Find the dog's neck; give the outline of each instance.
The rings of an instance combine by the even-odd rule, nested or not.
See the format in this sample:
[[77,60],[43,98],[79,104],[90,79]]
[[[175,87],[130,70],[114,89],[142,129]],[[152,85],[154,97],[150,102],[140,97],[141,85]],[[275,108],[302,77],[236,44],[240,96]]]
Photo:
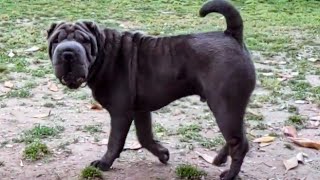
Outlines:
[[119,86],[125,86],[130,97],[130,102],[134,103],[135,92],[137,63],[138,47],[141,39],[143,35],[139,33],[135,33],[127,32],[119,33],[121,32],[111,29],[103,29],[101,33],[100,37],[96,39],[99,41],[99,52],[95,62],[92,66],[89,71],[89,77],[87,82],[93,93],[93,94],[98,93],[107,92],[110,90]]

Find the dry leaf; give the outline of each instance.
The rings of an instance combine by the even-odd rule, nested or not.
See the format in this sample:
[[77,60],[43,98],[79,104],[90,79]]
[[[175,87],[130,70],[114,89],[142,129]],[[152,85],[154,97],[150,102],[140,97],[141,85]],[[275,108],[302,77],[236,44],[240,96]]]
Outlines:
[[299,72],[291,72],[291,75],[294,76],[298,76],[299,74]]
[[278,63],[275,61],[270,60],[266,60],[261,62],[263,64],[268,64],[273,65]]
[[320,141],[315,141],[305,138],[290,138],[294,143],[300,146],[308,148],[313,148],[319,150],[320,150]]
[[25,52],[34,52],[39,50],[40,48],[36,46],[34,46],[30,48],[25,50]]
[[280,65],[284,65],[288,63],[285,61],[279,61],[278,64]]
[[313,62],[319,61],[320,59],[313,58],[309,58],[308,61]]
[[5,146],[5,147],[10,148],[14,147],[13,146],[12,144],[8,144],[6,145]]
[[199,157],[200,157],[206,161],[207,162],[211,164],[213,164],[214,158],[206,154],[201,153],[196,151],[195,153],[197,153]]
[[283,163],[286,169],[286,171],[287,171],[294,168],[298,166],[298,161],[296,157],[294,157],[287,160],[284,160]]
[[255,111],[250,108],[248,108],[247,111],[247,113],[249,113],[256,116],[261,116],[261,114],[260,113]]
[[316,121],[320,121],[320,116],[313,116],[315,117],[311,117],[310,120]]
[[56,84],[51,82],[49,82],[48,85],[48,89],[51,91],[55,92],[59,91],[59,90]]
[[107,145],[108,143],[108,139],[102,139],[99,143],[99,145]]
[[298,162],[303,163],[306,161],[304,160],[308,158],[308,155],[304,153],[301,152],[297,154],[296,157],[298,161]]
[[297,136],[297,131],[295,127],[293,126],[285,126],[284,128],[283,126],[283,131],[285,135],[291,137],[296,138]]
[[14,57],[15,55],[11,49],[8,55],[10,58]]
[[274,76],[274,73],[272,72],[267,72],[265,73],[261,73],[261,75],[269,77]]
[[138,150],[142,148],[141,144],[139,142],[135,141],[133,142],[126,143],[125,148],[124,146],[124,150]]
[[51,114],[51,110],[47,113],[45,113],[34,115],[33,118],[45,118],[50,116]]
[[271,145],[273,143],[260,143],[259,146],[261,147],[265,147]]
[[253,142],[258,143],[269,143],[274,141],[275,139],[275,137],[269,136],[265,136],[263,137],[258,138],[254,140],[253,141]]
[[9,88],[13,88],[14,86],[14,84],[13,83],[9,81],[5,81],[4,83],[4,87]]
[[320,121],[311,121],[308,123],[312,126],[310,128],[318,129],[316,128],[319,127],[320,123]]
[[293,75],[286,73],[280,73],[277,75],[281,78],[290,79],[294,77]]
[[53,96],[52,99],[55,100],[62,100],[64,98],[61,94],[61,96]]
[[92,103],[91,106],[89,106],[90,109],[97,110],[103,110],[103,108],[99,103],[95,102],[96,103]]
[[277,78],[278,81],[282,82],[287,80],[287,78]]
[[306,101],[302,100],[296,100],[295,103],[298,104],[306,104]]

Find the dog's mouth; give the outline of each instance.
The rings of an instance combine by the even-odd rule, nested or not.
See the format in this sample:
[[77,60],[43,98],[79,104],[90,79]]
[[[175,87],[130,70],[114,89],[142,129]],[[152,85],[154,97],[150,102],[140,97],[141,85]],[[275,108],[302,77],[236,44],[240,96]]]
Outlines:
[[72,72],[69,72],[69,73],[65,75],[60,78],[59,79],[61,83],[62,84],[66,86],[71,89],[78,89],[82,84],[86,82],[86,78],[84,77],[79,77],[75,76]]

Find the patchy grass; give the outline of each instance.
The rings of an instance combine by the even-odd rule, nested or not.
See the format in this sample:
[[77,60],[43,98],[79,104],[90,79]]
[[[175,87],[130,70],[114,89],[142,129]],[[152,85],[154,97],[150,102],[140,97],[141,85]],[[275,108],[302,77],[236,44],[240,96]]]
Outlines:
[[293,145],[289,144],[285,143],[287,144],[284,144],[284,146],[286,149],[293,150],[295,149]]
[[293,115],[289,117],[288,120],[289,122],[294,124],[301,125],[306,121],[306,119],[300,115]]
[[301,129],[303,128],[305,124],[307,119],[304,117],[300,115],[291,115],[293,116],[289,116],[288,120],[284,123],[287,125],[292,125],[296,127],[297,129]]
[[201,145],[206,148],[210,149],[218,147],[223,145],[224,143],[225,145],[225,141],[223,137],[224,136],[216,136],[218,137],[210,138],[204,138],[200,141],[200,145]]
[[268,125],[264,123],[260,122],[259,123],[253,126],[252,129],[263,130],[264,130],[268,129]]
[[82,130],[85,132],[87,132],[91,134],[99,133],[103,132],[102,129],[101,125],[99,124],[95,125],[88,125],[84,126]]
[[155,133],[160,133],[167,134],[168,132],[168,130],[161,124],[157,123],[153,125],[153,126]]
[[30,82],[25,83],[24,87],[28,89],[31,89],[36,87],[37,85],[37,83],[32,81],[28,81]]
[[4,108],[8,106],[7,105],[6,103],[0,103],[0,108]]
[[7,71],[7,67],[5,65],[1,64],[0,65],[0,73],[5,74]]
[[23,152],[25,159],[33,161],[36,161],[42,159],[44,157],[49,155],[50,153],[48,146],[46,144],[42,143],[39,141],[35,141],[28,145],[27,146]]
[[191,124],[189,125],[183,126],[178,129],[177,131],[180,136],[180,141],[183,142],[190,142],[194,141],[198,143],[203,147],[211,149],[212,148],[217,147],[225,143],[224,139],[222,136],[218,136],[214,138],[209,138],[203,137],[200,133],[202,128],[200,125],[196,124]]
[[8,140],[4,141],[0,143],[0,148],[2,148],[6,146],[9,142]]
[[167,106],[164,107],[158,110],[159,113],[170,113],[171,111],[171,109]]
[[261,84],[265,89],[273,91],[279,91],[281,88],[281,82],[278,80],[274,78],[266,77],[259,79],[261,80]]
[[47,103],[43,104],[44,107],[49,108],[54,108],[56,106],[54,104],[50,102],[45,102]]
[[89,166],[85,168],[81,171],[81,178],[84,179],[88,180],[99,179],[103,179],[103,177],[102,172],[98,169],[94,167],[90,166]]
[[276,132],[270,132],[268,135],[272,137],[279,137],[280,135]]
[[288,112],[296,114],[298,114],[299,110],[298,107],[297,107],[293,105],[289,105],[287,108]]
[[64,127],[60,126],[53,127],[49,127],[44,125],[37,124],[39,125],[37,125],[31,129],[24,132],[19,141],[22,142],[31,143],[37,140],[56,136],[63,131],[64,131]]
[[58,149],[62,149],[63,150],[67,148],[67,146],[68,146],[72,143],[70,142],[64,142],[60,143],[57,147]]
[[202,136],[198,133],[200,132],[202,127],[197,124],[192,124],[190,125],[186,125],[179,128],[178,127],[177,133],[181,136],[180,141],[183,142],[190,142],[192,140],[198,140],[202,138]]
[[263,115],[259,113],[246,112],[245,117],[245,119],[255,121],[263,121],[264,119]]
[[27,88],[20,88],[22,89],[13,90],[9,91],[6,96],[9,98],[27,98],[32,97],[32,93],[30,92],[31,90]]
[[180,165],[176,167],[175,172],[178,178],[190,180],[199,180],[203,177],[207,175],[208,174],[204,171],[199,169],[198,168],[188,164],[183,164],[185,165]]
[[189,133],[193,133],[200,132],[202,128],[200,125],[196,124],[190,124],[192,125],[188,125],[180,127],[177,131],[179,134],[184,135]]

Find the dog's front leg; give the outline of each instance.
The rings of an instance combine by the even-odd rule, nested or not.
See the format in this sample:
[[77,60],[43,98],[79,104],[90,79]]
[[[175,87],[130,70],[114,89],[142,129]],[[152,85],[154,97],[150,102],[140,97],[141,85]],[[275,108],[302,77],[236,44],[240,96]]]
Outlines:
[[103,171],[107,171],[112,165],[115,159],[119,157],[121,152],[123,149],[127,135],[133,119],[133,117],[131,113],[126,112],[124,113],[115,113],[117,114],[110,113],[111,117],[111,130],[109,138],[108,147],[107,151],[101,159],[92,162],[91,165],[92,166],[96,167]]

